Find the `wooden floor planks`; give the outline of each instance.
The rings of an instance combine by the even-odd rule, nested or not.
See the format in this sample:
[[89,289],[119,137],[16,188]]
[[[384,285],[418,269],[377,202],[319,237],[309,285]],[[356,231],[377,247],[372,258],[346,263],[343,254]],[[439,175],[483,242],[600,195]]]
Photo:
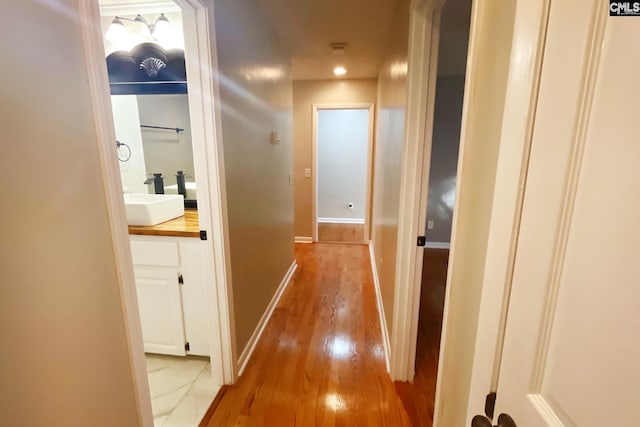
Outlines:
[[226,389],[207,426],[278,426],[411,426],[409,418],[385,369],[383,350],[367,247],[363,245],[319,244],[295,245],[299,270],[277,307],[243,375],[236,384]]
[[438,361],[444,304],[444,300],[449,250],[426,248],[424,252],[420,307],[416,359],[416,375],[413,383],[396,382],[395,385],[414,427],[432,427],[433,420]]

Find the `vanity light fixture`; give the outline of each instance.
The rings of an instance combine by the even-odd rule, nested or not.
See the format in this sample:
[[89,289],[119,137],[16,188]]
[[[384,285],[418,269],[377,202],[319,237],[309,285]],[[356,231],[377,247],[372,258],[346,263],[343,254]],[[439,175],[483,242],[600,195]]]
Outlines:
[[339,76],[345,75],[347,72],[346,68],[343,66],[336,66],[333,71],[334,73],[334,75]]
[[[105,34],[105,38],[114,43],[121,45],[134,45],[140,43],[149,41],[170,42],[173,37],[173,30],[169,21],[165,14],[161,13],[159,17],[155,20],[154,24],[150,24],[143,16],[139,14],[133,19],[117,16],[113,20]],[[124,21],[131,22],[131,32],[125,26]]]

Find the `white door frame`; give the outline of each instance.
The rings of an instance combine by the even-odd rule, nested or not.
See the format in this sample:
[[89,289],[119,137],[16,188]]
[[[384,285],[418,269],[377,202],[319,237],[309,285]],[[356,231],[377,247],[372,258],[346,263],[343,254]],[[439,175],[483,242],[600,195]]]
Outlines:
[[[464,316],[450,301],[452,290],[450,279],[453,264],[449,265],[435,404],[434,426],[443,425],[439,413],[444,401],[455,412],[469,416],[465,425],[470,425],[470,415],[483,413],[485,400],[495,376],[494,363],[503,312],[503,300],[508,297],[505,291],[517,245],[517,231],[526,171],[540,71],[548,0],[540,0],[533,2],[517,2],[501,139],[510,143],[500,145],[484,272],[478,330],[463,331],[471,338],[477,333],[472,371],[470,366],[457,366],[457,373],[443,368],[442,360],[461,360],[465,357],[446,345],[457,332],[448,323]],[[424,231],[431,137],[432,122],[440,12],[444,2],[440,0],[415,0],[411,16],[407,114],[407,134],[405,138],[401,187],[396,274],[395,308],[392,329],[391,374],[394,380],[413,381],[415,366],[415,353],[421,280],[422,250],[416,250],[416,237]],[[482,5],[493,0],[474,0],[469,43],[460,150],[460,159],[467,161],[465,140],[473,140],[473,129],[467,127],[473,108],[468,101],[475,88],[474,71],[483,54],[475,42],[493,31],[485,23]],[[452,238],[451,257],[455,257],[456,229],[460,227],[456,200]],[[466,388],[461,393],[469,392],[469,400],[462,401],[444,393],[455,388]],[[458,187],[465,175],[462,161],[458,168]]]
[[[219,90],[213,76],[218,68],[213,33],[213,17],[212,6],[201,0],[178,0],[183,16],[186,64],[189,77],[188,85],[194,156],[194,165],[199,187],[199,217],[201,229],[207,231],[208,240],[203,241],[209,318],[210,350],[212,360],[218,360],[222,363],[211,363],[213,379],[217,386],[234,382],[236,377],[235,337],[233,319],[226,202],[221,138]],[[137,403],[140,425],[153,427],[153,420],[133,269],[117,154],[114,148],[115,136],[98,0],[79,2],[83,42],[96,127],[99,153],[117,272],[122,296],[123,321],[126,332]]]
[[391,329],[390,375],[394,380],[405,381],[413,381],[415,370],[415,362],[421,279],[423,249],[416,246],[417,236],[424,233],[426,222],[426,213],[434,112],[441,11],[445,0],[414,0],[410,15],[408,68],[407,81],[407,105],[400,191],[400,201],[398,223],[398,231],[393,319]]
[[[497,389],[511,285],[516,255],[533,132],[550,4],[550,0],[517,2],[513,31],[513,38],[502,126],[501,142],[495,181],[494,196],[490,223],[477,329],[475,333],[475,348],[467,408],[459,407],[460,411],[465,411],[469,426],[474,415],[484,414],[485,397],[489,392]],[[449,357],[442,352],[440,357]]]
[[366,182],[365,225],[364,240],[362,243],[368,242],[370,238],[371,216],[371,205],[373,150],[373,141],[375,117],[374,116],[375,112],[374,103],[334,103],[330,104],[313,104],[312,107],[312,227],[312,242],[318,242],[318,228],[317,213],[318,193],[317,189],[318,181],[318,169],[317,165],[318,157],[317,152],[318,110],[328,110],[332,109],[336,110],[347,109],[365,109],[369,111],[368,128],[368,140],[367,157]]

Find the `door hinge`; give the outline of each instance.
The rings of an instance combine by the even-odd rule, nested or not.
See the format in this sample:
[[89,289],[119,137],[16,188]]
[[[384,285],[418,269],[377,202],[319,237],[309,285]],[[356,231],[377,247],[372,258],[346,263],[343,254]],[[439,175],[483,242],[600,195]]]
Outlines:
[[200,240],[207,240],[207,231],[205,230],[200,230]]
[[485,414],[488,418],[493,419],[494,417],[494,413],[497,395],[496,392],[491,392],[486,396],[485,405]]
[[182,276],[181,272],[178,276],[178,283],[182,285],[184,284],[183,274]]
[[184,346],[185,350],[185,351],[189,352],[190,350],[190,343],[188,342],[186,342]]
[[424,247],[426,244],[426,237],[424,236],[418,236],[417,239],[417,246],[420,247]]

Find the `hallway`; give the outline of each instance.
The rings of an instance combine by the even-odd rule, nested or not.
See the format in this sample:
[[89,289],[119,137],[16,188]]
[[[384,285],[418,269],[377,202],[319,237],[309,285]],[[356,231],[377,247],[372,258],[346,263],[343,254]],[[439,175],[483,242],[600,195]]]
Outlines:
[[221,396],[212,417],[205,426],[410,426],[410,422],[391,380],[386,372],[368,249],[365,245],[330,244],[296,244],[296,257],[299,267],[294,280],[284,294],[269,323],[242,377]]

